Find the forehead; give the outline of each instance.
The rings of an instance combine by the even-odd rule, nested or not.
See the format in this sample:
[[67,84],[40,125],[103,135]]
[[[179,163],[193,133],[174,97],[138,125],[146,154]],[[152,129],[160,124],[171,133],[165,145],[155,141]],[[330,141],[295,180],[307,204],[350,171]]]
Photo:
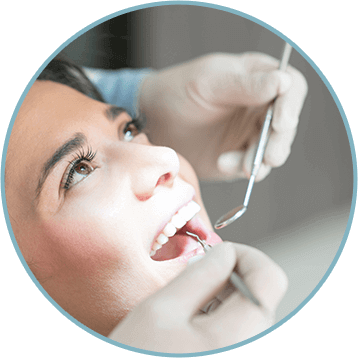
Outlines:
[[53,129],[57,130],[62,127],[81,121],[92,120],[88,115],[94,111],[100,111],[107,106],[103,103],[96,101],[69,87],[61,84],[49,81],[36,81],[28,93],[20,109],[14,125],[15,132],[11,135],[17,135],[21,130],[17,131],[20,127],[25,128],[32,134],[38,135],[42,133],[47,133]]
[[19,190],[33,191],[36,187],[40,171],[46,161],[64,141],[72,137],[74,133],[81,131],[90,132],[92,128],[98,130],[100,126],[108,125],[108,121],[104,120],[107,105],[94,100],[67,86],[49,81],[36,81],[26,96],[15,121],[11,134],[7,152],[6,169],[9,181],[17,185]]

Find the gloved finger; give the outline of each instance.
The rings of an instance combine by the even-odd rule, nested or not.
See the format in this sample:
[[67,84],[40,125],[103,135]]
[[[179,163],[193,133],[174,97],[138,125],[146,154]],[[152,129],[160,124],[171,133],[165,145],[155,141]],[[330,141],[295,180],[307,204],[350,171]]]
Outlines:
[[149,298],[146,302],[150,308],[159,315],[164,315],[168,314],[172,316],[176,314],[179,321],[188,320],[194,315],[220,292],[225,285],[236,263],[236,255],[231,244],[224,243],[215,246],[200,260],[187,267],[183,272],[166,286]]
[[222,174],[228,179],[244,178],[245,174],[242,169],[243,165],[242,164],[245,152],[240,151],[227,151],[229,152],[222,153],[219,157],[217,161],[217,167]]
[[240,101],[239,105],[261,105],[269,102],[278,96],[284,93],[291,87],[292,83],[291,75],[284,71],[278,70],[279,65],[279,61],[273,57],[257,53],[246,53],[241,58],[244,70],[242,71],[238,71],[237,76],[238,97],[235,101]]
[[[255,157],[258,143],[257,141],[254,143],[252,143],[246,152],[244,157],[243,160],[243,171],[245,174],[246,178],[250,178],[253,165],[254,157]],[[258,172],[255,179],[256,182],[263,180],[270,172],[272,168],[271,167],[271,166],[263,162],[261,164]]]
[[269,175],[272,169],[273,168],[269,165],[263,162],[261,164],[258,172],[255,179],[256,182],[260,182],[261,181]]
[[[221,302],[225,300],[234,290],[234,288],[228,288],[228,284],[227,287],[206,304],[204,307],[200,308],[199,314],[202,313],[208,314],[210,312],[214,310],[218,307],[220,306]],[[199,255],[196,256],[194,256],[188,260],[187,265],[188,266],[192,265],[193,263],[199,261],[205,256]]]
[[277,96],[285,92],[291,85],[291,75],[278,69],[279,62],[275,59],[265,55],[254,53],[248,53],[243,55],[221,55],[219,54],[206,56],[198,61],[197,65],[200,66],[200,71],[203,75],[195,88],[195,93],[198,92],[201,98],[205,98],[210,103],[216,105],[246,106],[259,105],[269,102]]
[[247,105],[261,105],[269,102],[278,96],[283,94],[288,91],[291,86],[292,82],[291,77],[288,73],[278,70],[274,70],[269,72],[257,72],[252,75],[250,79],[251,83],[246,85]]
[[[252,165],[257,144],[252,144],[252,150],[247,152],[235,151],[231,151],[223,153],[218,159],[217,166],[221,174],[223,175],[222,180],[232,180],[244,178],[248,178],[251,174]],[[260,181],[266,177],[270,173],[271,169],[271,165],[263,162],[261,165],[256,177],[256,181]]]
[[249,338],[261,332],[270,327],[273,323],[273,315],[267,311],[262,310],[241,296],[238,292],[235,292],[223,302],[214,310],[209,313],[209,315],[205,316],[204,315],[196,317],[193,323],[199,325],[205,330],[209,332],[211,336],[219,337],[223,346],[234,344]]
[[274,131],[280,133],[295,130],[298,124],[299,118],[300,113],[307,93],[307,84],[305,79],[301,73],[294,69],[290,67],[288,70],[292,78],[292,84],[288,90],[276,99],[275,103],[274,112],[272,123],[272,127]]
[[223,330],[233,338],[240,336],[244,338],[248,331],[252,335],[269,327],[273,322],[274,314],[278,305],[287,289],[287,277],[279,266],[271,260],[268,256],[256,249],[245,245],[237,244],[235,246],[237,258],[237,271],[244,281],[254,296],[258,299],[261,304],[259,307],[253,304],[239,292],[232,293],[215,311],[211,312],[205,322],[205,317],[200,317],[197,323],[207,327],[212,331]]
[[274,167],[278,167],[284,164],[288,157],[291,151],[291,147],[295,137],[296,133],[296,129],[292,130],[289,130],[285,132],[276,132],[272,131],[269,138],[266,148],[263,160],[265,164]]
[[216,104],[225,104],[239,106],[259,106],[267,103],[271,101],[279,95],[285,93],[291,85],[291,78],[289,74],[278,70],[274,70],[270,71],[258,71],[253,73],[249,73],[244,76],[240,75],[237,75],[238,78],[234,78],[235,74],[231,74],[231,81],[225,81],[225,83],[220,86],[220,95],[218,92],[214,100]]

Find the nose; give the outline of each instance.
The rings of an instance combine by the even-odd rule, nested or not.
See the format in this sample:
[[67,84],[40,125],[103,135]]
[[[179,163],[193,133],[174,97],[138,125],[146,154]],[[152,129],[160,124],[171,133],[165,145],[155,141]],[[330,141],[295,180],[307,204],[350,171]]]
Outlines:
[[156,191],[166,188],[172,187],[175,179],[179,173],[180,163],[177,153],[172,149],[165,147],[154,146],[138,145],[134,153],[135,159],[133,162],[133,168],[131,178],[132,190],[138,200],[143,201],[150,199]]

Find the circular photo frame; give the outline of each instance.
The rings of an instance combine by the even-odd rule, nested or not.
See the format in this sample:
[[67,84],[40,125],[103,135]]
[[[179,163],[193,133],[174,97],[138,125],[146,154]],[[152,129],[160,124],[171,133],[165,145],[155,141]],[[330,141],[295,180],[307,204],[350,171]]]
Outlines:
[[[341,103],[324,74],[296,43],[262,21],[230,8],[201,2],[162,2],[133,7],[105,16],[77,33],[56,49],[39,68],[28,84],[17,104],[5,138],[1,178],[4,216],[16,253],[34,283],[43,295],[59,312],[84,330],[110,344],[135,352],[158,356],[199,356],[225,352],[253,342],[279,327],[304,307],[322,286],[338,261],[352,225],[356,199],[357,169],[353,137]],[[202,198],[198,200],[205,217],[202,219],[214,223],[224,213],[243,202],[248,183],[244,177],[250,175],[250,168],[244,168],[245,152],[253,148],[262,127],[262,111],[267,105],[240,103],[234,119],[239,120],[247,115],[256,122],[247,140],[239,136],[244,126],[229,127],[224,131],[191,124],[191,121],[202,120],[203,112],[192,116],[180,108],[188,103],[180,99],[153,107],[153,93],[145,99],[144,94],[154,74],[161,73],[160,88],[165,88],[166,94],[179,88],[176,83],[195,80],[198,73],[205,73],[200,79],[205,86],[211,85],[208,79],[216,68],[244,59],[245,63],[263,58],[278,61],[285,43],[291,44],[293,51],[288,63],[307,80],[308,95],[297,94],[299,123],[296,129],[294,121],[285,130],[295,132],[295,139],[288,139],[282,134],[282,146],[286,144],[292,151],[288,158],[273,160],[273,165],[264,157],[265,179],[256,184],[246,214],[230,226],[217,232],[222,240],[257,248],[282,268],[290,283],[283,299],[274,311],[276,317],[267,328],[239,338],[237,342],[190,351],[147,349],[138,335],[133,344],[114,339],[112,333],[118,323],[146,298],[158,291],[182,271],[185,265],[162,266],[162,262],[169,263],[180,254],[161,254],[150,244],[149,253],[154,258],[140,261],[137,239],[146,231],[157,237],[158,232],[170,237],[161,222],[171,220],[182,207],[192,206],[191,184]],[[220,155],[230,149],[223,140],[223,133],[238,144],[243,174],[215,176],[206,153],[205,131],[220,133]],[[90,173],[98,173],[114,156],[109,145],[105,152],[100,136],[109,129],[99,126],[97,131],[90,119],[98,115],[91,103],[113,106],[105,114],[112,127],[116,120],[116,133],[120,133],[119,168],[127,168],[118,189],[110,179],[124,170],[108,166],[106,175],[98,178]],[[162,213],[159,204],[145,206],[155,192],[148,189],[151,172],[139,169],[157,165],[157,157],[164,158],[154,188],[161,185],[167,190]],[[176,125],[166,127],[165,105],[185,114],[190,132],[181,131]],[[129,142],[136,144],[146,118],[148,126],[148,138],[160,148],[137,152],[127,149]],[[171,198],[174,176],[171,173],[179,172],[180,179],[192,176],[191,166],[198,173],[200,184],[195,180],[180,184]],[[164,117],[155,124],[148,110],[143,111],[143,103],[158,117]],[[228,96],[219,104],[226,109],[232,105]],[[192,128],[199,127],[200,137],[192,137]],[[227,79],[218,84],[219,91],[227,86]],[[208,243],[216,244],[219,239],[208,237]],[[55,195],[56,176],[61,178]],[[164,230],[153,233],[151,225]],[[210,76],[204,72],[210,61]],[[180,154],[178,163],[172,148]],[[194,255],[182,255],[186,261]],[[142,262],[158,261],[150,266]],[[273,125],[271,143],[276,133]],[[174,139],[171,130],[180,134]],[[179,169],[191,167],[182,174]],[[168,220],[166,212],[174,211]],[[174,203],[176,197],[186,197]],[[239,127],[238,135],[231,133]],[[36,180],[30,174],[37,173]]]

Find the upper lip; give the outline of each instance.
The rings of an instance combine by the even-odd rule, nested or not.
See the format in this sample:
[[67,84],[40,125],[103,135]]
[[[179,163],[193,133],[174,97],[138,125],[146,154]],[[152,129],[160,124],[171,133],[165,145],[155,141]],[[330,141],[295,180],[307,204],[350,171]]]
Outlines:
[[151,242],[149,247],[148,250],[153,246],[153,244],[159,235],[163,230],[166,225],[171,219],[180,209],[186,205],[191,201],[194,200],[195,196],[195,193],[191,193],[190,198],[186,200],[186,201],[182,203],[175,209],[163,220]]

